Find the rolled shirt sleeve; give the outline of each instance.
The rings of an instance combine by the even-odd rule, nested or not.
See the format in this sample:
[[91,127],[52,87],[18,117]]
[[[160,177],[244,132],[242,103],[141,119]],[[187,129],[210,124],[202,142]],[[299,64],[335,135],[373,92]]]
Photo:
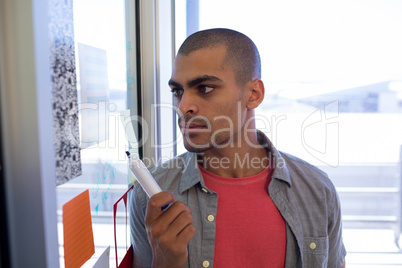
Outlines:
[[136,268],[144,268],[152,266],[152,250],[148,240],[144,222],[146,206],[147,202],[147,198],[145,194],[138,183],[135,182],[133,191],[130,196],[129,206],[130,208],[130,234],[131,242],[133,246],[134,256],[134,263]]

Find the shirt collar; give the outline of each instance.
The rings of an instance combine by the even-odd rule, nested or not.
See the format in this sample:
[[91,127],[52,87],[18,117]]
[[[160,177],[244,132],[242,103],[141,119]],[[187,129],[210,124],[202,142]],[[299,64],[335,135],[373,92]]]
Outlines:
[[179,186],[179,193],[181,194],[192,187],[198,183],[204,184],[201,173],[198,166],[197,158],[197,154],[195,153],[187,152],[181,156],[181,160],[182,174],[186,174],[186,176],[181,176]]
[[257,138],[259,143],[266,149],[267,153],[267,154],[271,160],[270,164],[269,164],[272,169],[273,167],[274,171],[271,177],[285,182],[290,186],[291,186],[291,182],[288,168],[284,159],[281,154],[275,147],[271,141],[269,139],[262,131],[258,130],[257,131]]

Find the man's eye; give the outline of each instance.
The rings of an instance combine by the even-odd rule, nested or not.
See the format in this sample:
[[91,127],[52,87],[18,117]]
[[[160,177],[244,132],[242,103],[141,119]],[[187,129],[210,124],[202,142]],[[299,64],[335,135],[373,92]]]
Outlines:
[[206,86],[200,86],[199,89],[203,94],[207,94],[214,90],[215,89],[214,87]]
[[183,93],[183,89],[176,88],[172,88],[174,89],[171,89],[171,91],[175,97],[178,97],[182,95]]

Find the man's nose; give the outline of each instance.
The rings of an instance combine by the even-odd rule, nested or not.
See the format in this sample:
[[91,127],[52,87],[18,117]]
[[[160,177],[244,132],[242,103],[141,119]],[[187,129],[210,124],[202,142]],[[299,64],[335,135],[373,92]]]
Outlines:
[[179,107],[178,107],[180,111],[183,115],[190,114],[194,114],[198,113],[198,107],[196,103],[196,98],[189,92],[184,91],[181,98],[179,103]]

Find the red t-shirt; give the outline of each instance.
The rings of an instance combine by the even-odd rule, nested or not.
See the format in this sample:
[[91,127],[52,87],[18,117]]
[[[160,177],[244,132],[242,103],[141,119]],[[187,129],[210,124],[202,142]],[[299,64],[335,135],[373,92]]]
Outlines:
[[214,261],[213,268],[226,267],[284,267],[286,251],[286,231],[285,222],[281,215],[269,196],[267,191],[269,182],[271,181],[272,171],[268,168],[256,175],[243,178],[229,178],[221,177],[209,172],[200,166],[200,169],[204,179],[206,187],[218,194],[218,203],[216,219],[216,228]]

